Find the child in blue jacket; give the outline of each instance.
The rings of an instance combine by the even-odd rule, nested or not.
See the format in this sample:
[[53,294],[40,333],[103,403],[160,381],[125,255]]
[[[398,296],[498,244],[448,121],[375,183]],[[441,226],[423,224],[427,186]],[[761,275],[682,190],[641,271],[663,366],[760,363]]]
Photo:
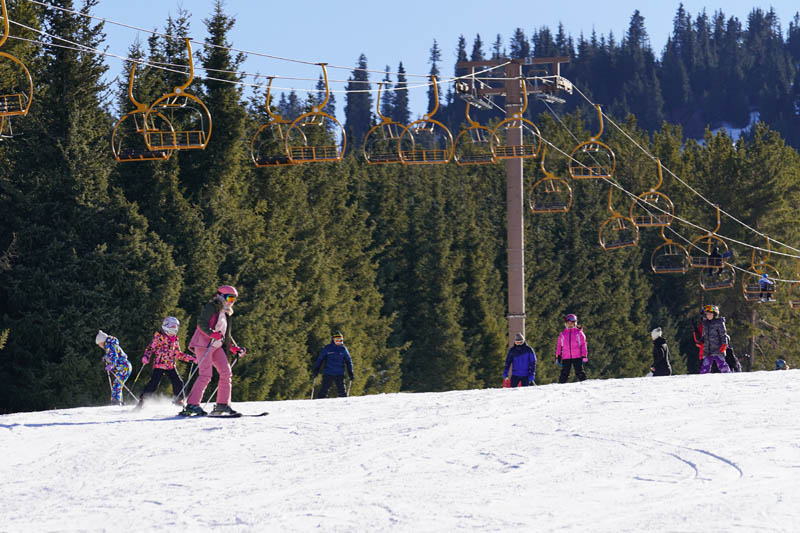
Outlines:
[[343,343],[343,336],[341,332],[337,331],[332,336],[332,342],[324,347],[321,351],[313,368],[312,375],[315,380],[321,368],[323,373],[323,378],[320,391],[318,398],[325,398],[331,385],[335,382],[339,397],[347,397],[347,391],[344,384],[345,365],[346,366],[351,382],[354,378],[353,365],[349,352]]
[[536,357],[534,350],[526,343],[523,333],[517,333],[515,339],[515,344],[509,350],[506,358],[503,376],[504,382],[508,377],[510,367],[511,373],[510,387],[535,385]]
[[127,356],[120,346],[118,339],[99,330],[94,341],[104,352],[103,362],[105,363],[105,370],[112,379],[111,405],[123,405],[122,390],[125,382],[130,375],[132,368]]

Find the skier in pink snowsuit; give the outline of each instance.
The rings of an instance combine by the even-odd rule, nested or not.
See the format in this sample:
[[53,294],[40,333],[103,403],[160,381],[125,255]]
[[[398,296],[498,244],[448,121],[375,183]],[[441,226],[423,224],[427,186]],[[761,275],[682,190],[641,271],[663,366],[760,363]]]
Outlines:
[[570,368],[574,368],[576,377],[580,381],[588,379],[583,368],[583,363],[588,362],[587,352],[586,339],[581,327],[577,325],[577,317],[573,314],[567,314],[564,318],[565,324],[565,328],[560,334],[557,342],[556,355],[556,360],[562,367],[559,379],[559,383],[566,383],[569,377],[570,372]]
[[227,347],[237,357],[243,356],[247,351],[235,342],[231,335],[232,325],[233,305],[238,297],[238,293],[234,287],[226,285],[218,288],[215,298],[205,305],[198,320],[195,332],[189,344],[189,349],[195,353],[198,366],[198,377],[187,399],[187,406],[181,414],[187,416],[194,416],[207,414],[200,406],[204,392],[212,377],[213,367],[219,373],[219,383],[216,402],[212,415],[239,415],[230,407],[231,393],[231,368],[225,351]]

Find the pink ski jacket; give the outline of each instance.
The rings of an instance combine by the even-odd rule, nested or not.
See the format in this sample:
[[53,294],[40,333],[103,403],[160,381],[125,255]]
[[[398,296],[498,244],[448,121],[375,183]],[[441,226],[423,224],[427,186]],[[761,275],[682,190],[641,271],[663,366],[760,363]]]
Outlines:
[[583,358],[587,357],[587,350],[586,339],[582,329],[576,328],[565,328],[559,336],[557,343],[556,356],[561,356],[562,359],[568,359]]
[[152,359],[154,368],[168,370],[174,369],[176,360],[180,359],[186,362],[194,361],[194,357],[182,352],[180,346],[180,342],[177,337],[171,337],[162,332],[155,332],[153,339],[144,352],[144,358]]

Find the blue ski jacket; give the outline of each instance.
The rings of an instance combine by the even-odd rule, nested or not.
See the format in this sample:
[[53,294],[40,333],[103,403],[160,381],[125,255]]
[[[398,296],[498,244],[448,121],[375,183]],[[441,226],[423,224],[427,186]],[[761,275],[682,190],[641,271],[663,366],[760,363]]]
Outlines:
[[531,381],[535,379],[536,363],[536,356],[534,351],[526,342],[521,345],[514,345],[509,350],[506,358],[503,377],[508,378],[509,366],[512,369],[511,374],[515,376],[526,377]]
[[344,345],[337,345],[331,342],[322,349],[312,370],[313,375],[316,376],[322,367],[323,375],[343,376],[345,372],[345,364],[349,375],[353,380],[353,369],[352,360],[348,350]]

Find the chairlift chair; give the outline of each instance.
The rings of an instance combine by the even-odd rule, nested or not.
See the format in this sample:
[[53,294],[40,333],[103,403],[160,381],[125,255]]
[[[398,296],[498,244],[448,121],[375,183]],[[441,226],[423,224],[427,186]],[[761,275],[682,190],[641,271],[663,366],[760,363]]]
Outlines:
[[639,229],[630,218],[624,216],[613,209],[611,199],[614,185],[610,185],[608,196],[608,209],[613,215],[601,225],[598,232],[599,243],[604,250],[608,251],[637,245],[639,237]]
[[[212,119],[209,110],[199,98],[185,91],[187,87],[193,82],[194,76],[192,53],[190,41],[187,37],[185,41],[188,50],[189,68],[189,77],[185,84],[177,87],[171,92],[159,98],[150,106],[145,115],[145,123],[148,127],[144,131],[145,142],[149,150],[153,151],[164,150],[178,150],[205,149],[211,137],[212,125]],[[157,122],[154,117],[158,114],[162,114],[173,128],[169,129],[155,128]]]
[[271,85],[274,77],[270,77],[265,98],[265,107],[269,118],[266,123],[260,126],[251,139],[251,159],[256,167],[273,167],[290,165],[294,164],[290,159],[286,151],[286,134],[291,123],[272,111],[270,105]]
[[615,171],[616,162],[614,153],[609,146],[597,140],[602,135],[604,126],[601,107],[596,104],[600,128],[597,134],[591,137],[589,141],[583,142],[577,145],[570,155],[569,171],[572,179],[609,179]]
[[[523,117],[528,105],[527,87],[525,81],[522,77],[520,81],[522,89],[523,105],[520,111],[500,122],[494,129],[494,136],[498,141],[492,144],[492,151],[496,159],[503,159],[536,158],[542,149],[542,138],[538,127],[531,121]],[[518,141],[514,138],[518,136]]]
[[296,163],[328,162],[339,161],[343,158],[346,147],[346,135],[344,129],[337,119],[324,111],[329,99],[329,90],[326,63],[318,63],[322,69],[325,87],[325,96],[320,104],[312,107],[311,111],[304,113],[292,122],[287,132],[285,143],[286,151],[290,161]]
[[171,157],[173,150],[169,149],[150,150],[145,143],[143,137],[148,131],[174,131],[170,122],[162,113],[153,113],[150,119],[154,125],[148,128],[146,121],[148,106],[137,101],[133,95],[133,85],[136,66],[135,61],[131,67],[128,88],[128,96],[134,106],[134,110],[124,115],[115,125],[112,131],[111,144],[113,154],[116,161],[123,162],[161,160],[166,160]]
[[725,264],[718,269],[704,268],[700,271],[699,282],[702,289],[708,291],[732,288],[735,284],[735,272],[732,266]]
[[[19,59],[8,53],[0,51],[0,71],[3,75],[0,79],[0,117],[26,116],[31,106],[33,94],[33,82],[30,73],[25,65]],[[3,35],[0,39],[0,48],[5,43],[9,35],[9,22],[5,0],[0,0],[3,19]]]
[[742,290],[745,301],[752,302],[776,302],[777,286],[775,281],[766,287],[762,287],[760,280],[765,272],[772,281],[780,277],[779,271],[771,265],[762,262],[751,266],[752,271],[744,273],[742,277]]
[[630,209],[630,217],[638,227],[662,227],[669,226],[674,218],[674,204],[666,195],[658,191],[663,182],[662,169],[660,159],[656,159],[658,166],[658,181],[657,185],[646,192],[641,194],[632,201]]
[[668,238],[664,234],[664,225],[661,228],[661,235],[664,242],[655,248],[651,255],[651,269],[656,274],[684,274],[689,270],[690,266],[689,254],[685,247]]
[[[727,265],[726,258],[729,256],[727,243],[715,234],[720,229],[720,213],[719,206],[715,206],[716,214],[716,228],[710,232],[695,239],[690,246],[690,266],[696,268],[705,268],[720,269]],[[713,251],[716,247],[719,252],[721,257],[716,257],[712,256]]]
[[454,145],[454,159],[458,165],[467,165],[490,164],[496,162],[496,158],[492,149],[492,144],[498,144],[499,140],[492,129],[480,125],[470,117],[469,112],[472,104],[468,101],[466,105],[465,117],[469,126],[463,129],[456,138]]
[[434,108],[421,119],[410,123],[406,126],[401,134],[399,149],[400,158],[402,163],[407,165],[420,164],[445,164],[453,158],[453,138],[451,133],[445,125],[433,118],[439,107],[438,98],[438,86],[435,76],[431,76],[434,92]]
[[377,110],[377,114],[381,121],[370,129],[365,136],[362,148],[363,156],[368,164],[382,164],[401,163],[400,152],[400,139],[405,126],[382,114],[380,110],[381,93],[384,82],[379,82],[376,106]]
[[531,212],[535,214],[548,213],[563,213],[568,212],[571,206],[573,198],[572,190],[567,181],[554,175],[546,170],[544,162],[546,153],[546,146],[543,146],[540,167],[545,176],[537,181],[531,188],[529,194],[529,205]]

